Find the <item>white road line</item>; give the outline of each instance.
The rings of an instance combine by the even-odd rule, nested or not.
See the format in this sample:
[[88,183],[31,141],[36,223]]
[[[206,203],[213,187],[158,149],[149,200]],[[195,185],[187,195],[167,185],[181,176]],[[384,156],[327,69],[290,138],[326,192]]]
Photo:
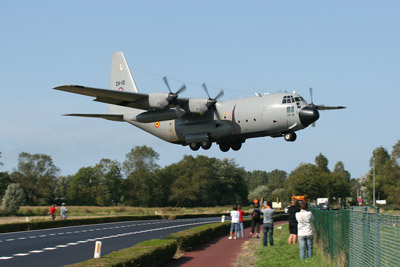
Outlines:
[[0,257],[0,260],[6,260],[11,259],[14,257]]
[[30,254],[28,253],[19,253],[17,254],[12,255],[14,256],[26,256]]
[[43,250],[34,250],[32,251],[28,252],[30,253],[41,253],[45,251]]
[[64,248],[69,246],[67,245],[58,245],[55,247],[60,248]]
[[58,248],[54,247],[49,247],[47,248],[42,249],[44,250],[55,250]]
[[36,238],[38,236],[31,236],[28,238]]
[[58,235],[62,235],[66,233],[58,233]]
[[16,239],[8,239],[5,241],[14,241]]
[[72,233],[80,233],[80,231],[75,231]]
[[17,239],[21,240],[25,240],[27,238],[25,237],[21,237]]
[[57,234],[54,233],[50,233],[52,234],[49,234],[49,236],[53,236]]
[[46,237],[48,235],[41,235],[38,237]]
[[84,240],[86,241],[77,241],[77,243],[82,244],[83,243],[87,243],[89,241]]
[[66,245],[77,245],[79,243],[69,243]]

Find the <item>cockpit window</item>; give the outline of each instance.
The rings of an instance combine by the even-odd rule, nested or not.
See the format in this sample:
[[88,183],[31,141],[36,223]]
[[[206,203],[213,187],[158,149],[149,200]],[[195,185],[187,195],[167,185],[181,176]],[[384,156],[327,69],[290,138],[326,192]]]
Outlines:
[[[282,100],[282,104],[289,103],[295,103],[295,98],[294,100],[293,96],[284,96]],[[296,101],[298,101],[300,100],[297,100],[297,96],[296,99]]]

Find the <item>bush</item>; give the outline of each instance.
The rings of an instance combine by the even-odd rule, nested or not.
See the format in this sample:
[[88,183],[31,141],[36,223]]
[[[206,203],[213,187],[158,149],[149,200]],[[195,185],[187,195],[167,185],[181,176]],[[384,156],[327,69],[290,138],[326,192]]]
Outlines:
[[2,201],[2,205],[3,211],[7,214],[16,214],[16,213],[19,208],[19,206],[23,203],[24,199],[24,192],[20,185],[18,184],[12,183],[14,184],[9,184],[5,193],[5,195]]

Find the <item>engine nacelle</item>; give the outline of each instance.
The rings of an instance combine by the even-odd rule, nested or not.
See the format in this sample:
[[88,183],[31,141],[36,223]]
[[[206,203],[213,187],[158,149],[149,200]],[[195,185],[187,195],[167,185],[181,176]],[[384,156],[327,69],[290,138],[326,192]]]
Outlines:
[[188,104],[189,110],[191,113],[195,113],[204,114],[208,109],[207,105],[206,104],[208,103],[208,99],[206,98],[192,98],[190,99]]
[[169,105],[168,99],[169,93],[150,93],[148,97],[149,105],[151,108],[156,109],[163,109]]

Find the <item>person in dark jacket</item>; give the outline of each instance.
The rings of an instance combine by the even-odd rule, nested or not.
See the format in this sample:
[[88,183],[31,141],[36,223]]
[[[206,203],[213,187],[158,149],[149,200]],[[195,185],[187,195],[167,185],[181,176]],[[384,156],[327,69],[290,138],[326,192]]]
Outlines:
[[298,222],[297,222],[295,214],[298,212],[300,212],[300,208],[298,204],[296,199],[293,199],[291,203],[291,205],[288,209],[288,217],[289,229],[290,235],[288,239],[288,244],[296,244],[297,240],[298,228]]
[[251,232],[250,233],[249,238],[252,238],[252,236],[256,231],[256,238],[259,238],[260,227],[261,217],[261,211],[259,210],[259,206],[258,202],[253,205],[255,206],[252,213],[252,214]]

